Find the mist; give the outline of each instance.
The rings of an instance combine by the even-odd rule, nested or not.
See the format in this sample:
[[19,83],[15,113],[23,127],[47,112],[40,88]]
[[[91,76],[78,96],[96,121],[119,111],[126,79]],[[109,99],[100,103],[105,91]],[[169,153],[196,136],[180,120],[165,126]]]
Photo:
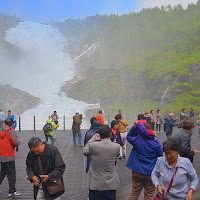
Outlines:
[[66,126],[71,126],[71,119],[75,112],[79,112],[83,113],[90,106],[86,103],[68,98],[65,93],[60,92],[61,86],[67,81],[73,78],[75,74],[75,67],[69,55],[63,52],[64,46],[67,45],[67,39],[56,29],[50,26],[33,22],[20,22],[17,27],[7,30],[5,37],[5,40],[16,47],[21,52],[15,62],[9,62],[6,58],[1,60],[1,69],[6,75],[1,77],[1,84],[10,84],[15,87],[27,92],[41,99],[41,103],[35,108],[26,111],[22,116],[24,118],[30,118],[35,115],[43,118],[44,123],[48,116],[56,109],[59,115],[65,115],[69,118],[68,120],[70,123]]

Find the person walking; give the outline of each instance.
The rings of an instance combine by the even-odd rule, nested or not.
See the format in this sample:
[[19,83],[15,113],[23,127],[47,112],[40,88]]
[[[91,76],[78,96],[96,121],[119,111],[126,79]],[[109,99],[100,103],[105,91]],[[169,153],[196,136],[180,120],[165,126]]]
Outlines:
[[119,110],[119,114],[121,115],[121,120],[126,120],[125,113],[124,115],[122,110]]
[[105,125],[104,125],[99,128],[99,132],[101,142],[96,142],[99,138],[97,138],[97,134],[93,136],[91,140],[87,143],[83,150],[83,154],[86,156],[90,156],[91,160],[89,172],[89,200],[115,200],[116,198],[116,189],[120,187],[120,182],[116,164],[120,149],[120,145],[116,143],[111,142],[110,137],[111,135],[109,126]]
[[53,131],[57,128],[57,121],[55,121],[55,122],[50,119],[48,121],[47,119],[45,126],[43,127],[43,131],[45,135],[46,141],[45,140],[46,145],[48,143],[48,139],[50,138],[52,142],[51,146],[52,145],[53,147],[55,143],[53,135]]
[[148,111],[145,111],[144,113],[144,117],[146,121],[146,122],[151,124],[151,113],[150,115]]
[[191,147],[191,138],[193,131],[194,124],[193,123],[191,120],[184,120],[183,123],[182,130],[177,133],[174,137],[177,141],[179,145],[180,151],[179,149],[179,154],[181,157],[185,157],[188,158],[193,164],[193,156],[197,154],[197,150],[192,150]]
[[130,126],[129,125],[128,122],[124,119],[122,120],[121,116],[123,115],[117,114],[115,117],[115,119],[119,121],[119,125],[118,129],[120,133],[121,137],[122,140],[125,147],[124,150],[121,146],[120,148],[120,152],[122,152],[123,158],[126,158],[126,147],[127,141],[126,139],[127,135],[127,131],[126,127]]
[[15,188],[16,182],[16,178],[15,159],[15,148],[19,146],[21,142],[20,141],[17,137],[15,130],[13,128],[14,124],[12,119],[8,119],[4,121],[6,122],[2,128],[2,132],[0,132],[0,161],[1,165],[0,180],[0,184],[1,184],[5,177],[6,176],[7,176],[9,184],[9,192],[8,196],[11,197],[17,196],[21,195],[21,192],[16,190],[16,186]]
[[55,112],[51,115],[50,119],[51,118],[53,122],[58,122],[56,124],[57,126],[54,133],[54,139],[56,139],[57,133],[57,129],[59,126],[59,122],[58,124],[59,117],[57,113],[57,111],[53,111]]
[[156,132],[158,133],[162,133],[161,125],[163,122],[163,120],[161,116],[160,109],[157,109],[156,116]]
[[148,134],[146,127],[142,124],[135,122],[134,125],[129,132],[127,136],[127,140],[133,147],[127,162],[126,167],[127,167],[132,170],[132,191],[129,197],[129,200],[138,200],[138,199],[143,188],[144,188],[144,200],[148,200],[152,199],[155,191],[155,188],[152,182],[151,177],[151,172],[152,172],[155,165],[158,157],[163,155],[163,152],[162,147],[159,142],[155,137]]
[[190,118],[194,124],[194,107],[191,107],[190,114],[189,113]]
[[174,113],[170,113],[168,117],[166,119],[165,117],[164,130],[168,139],[172,136],[173,128],[174,127],[178,126],[179,125],[174,123],[176,122],[178,118],[177,117],[174,121],[173,117],[174,119]]
[[5,122],[5,114],[1,108],[0,111],[0,132]]
[[186,119],[190,119],[190,116],[187,115],[187,112],[185,108],[183,108],[181,113],[180,114],[180,121],[182,121]]
[[[84,142],[84,147],[90,139],[96,134],[98,133],[98,129],[102,126],[97,120],[95,117],[92,117],[90,121],[91,122],[91,126],[89,130],[86,132]],[[86,173],[88,173],[90,164],[90,156],[87,156],[87,162],[86,169]]]
[[8,114],[7,119],[12,119],[14,124],[13,129],[16,129],[17,125],[17,122],[14,115],[13,115],[11,110],[8,110]]
[[[37,137],[34,137],[29,140],[28,145],[30,149],[30,150],[27,156],[26,163],[26,171],[30,182],[34,184],[34,200],[45,200],[43,199],[52,200],[50,199],[60,200],[60,196],[65,192],[64,190],[64,186],[62,176],[65,170],[65,164],[59,151],[55,146],[48,145],[41,141],[41,139]],[[50,184],[54,182],[55,183],[59,183],[59,191],[55,192],[54,194],[49,192],[47,184]]]
[[82,114],[80,114],[77,112],[76,111],[75,116],[73,116],[73,122],[72,127],[73,137],[74,147],[76,147],[76,137],[78,134],[78,141],[79,147],[82,147],[81,141],[82,143],[81,129],[82,117],[83,119]]
[[122,140],[120,132],[118,129],[119,127],[119,121],[115,120],[114,119],[111,123],[111,141],[115,143],[117,143],[122,147],[121,149],[120,147],[120,156],[117,158],[122,159],[122,155],[123,155],[122,153],[122,148],[124,149],[125,149],[125,146]]
[[155,111],[153,110],[152,109],[150,113],[151,117],[151,123],[152,129],[154,132],[155,127],[156,119]]
[[[157,189],[158,192],[161,199],[164,199],[164,195],[165,196],[167,200],[192,200],[193,198],[193,194],[196,189],[198,185],[198,176],[189,159],[182,157],[178,155],[179,151],[179,145],[175,138],[172,138],[172,137],[163,143],[164,156],[159,158],[157,160],[155,168],[154,168],[151,176],[153,183]],[[190,188],[188,184],[190,180]]]
[[104,125],[104,118],[102,110],[99,110],[98,114],[94,116],[101,125]]

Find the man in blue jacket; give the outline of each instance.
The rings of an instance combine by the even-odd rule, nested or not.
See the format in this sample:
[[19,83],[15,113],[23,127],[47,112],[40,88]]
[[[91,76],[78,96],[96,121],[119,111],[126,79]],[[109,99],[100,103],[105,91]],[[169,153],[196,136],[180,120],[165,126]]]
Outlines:
[[16,129],[17,125],[17,122],[14,116],[15,115],[13,115],[11,110],[8,110],[8,114],[7,119],[12,119],[14,123],[13,129]]
[[165,117],[164,130],[168,139],[171,137],[173,131],[173,127],[175,127],[179,125],[174,123],[176,122],[178,118],[177,117],[174,121],[173,117],[174,119],[174,113],[170,113],[168,117],[166,119]]
[[143,188],[144,188],[144,199],[152,199],[155,191],[155,188],[152,182],[151,178],[151,174],[156,164],[157,158],[163,155],[163,151],[162,147],[159,142],[155,137],[148,134],[146,127],[142,124],[136,123],[135,121],[134,125],[129,132],[127,136],[127,140],[133,147],[127,162],[126,167],[127,167],[132,170],[132,191],[129,197],[129,200],[138,200],[138,199]]
[[[102,126],[101,125],[97,120],[95,117],[92,117],[90,121],[91,122],[91,126],[89,130],[86,132],[84,142],[84,147],[90,139],[97,133],[98,133],[98,129]],[[87,160],[86,173],[88,173],[90,164],[90,156],[87,156]]]

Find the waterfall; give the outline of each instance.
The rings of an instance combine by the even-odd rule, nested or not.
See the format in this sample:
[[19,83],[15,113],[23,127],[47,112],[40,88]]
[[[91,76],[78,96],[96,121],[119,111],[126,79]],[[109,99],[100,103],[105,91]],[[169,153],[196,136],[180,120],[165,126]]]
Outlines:
[[[163,94],[161,98],[160,106],[163,106],[164,104],[164,98],[165,98],[168,91],[169,91],[170,87],[167,87],[167,88]],[[177,83],[178,80],[180,76],[178,76],[178,78],[177,76],[175,80],[172,84],[172,86],[176,83]]]
[[161,102],[160,105],[162,106],[164,103],[164,99],[170,87],[167,87],[167,88],[161,98]]
[[[6,33],[5,40],[16,46],[22,52],[22,58],[16,62],[13,66],[10,66],[5,69],[6,73],[9,73],[9,81],[7,76],[4,81],[5,81],[15,87],[25,91],[41,99],[40,105],[30,110],[28,110],[22,115],[22,119],[33,117],[34,115],[41,118],[41,124],[44,124],[47,118],[55,109],[60,116],[65,115],[68,119],[66,126],[66,128],[71,128],[72,118],[75,112],[84,113],[90,107],[96,107],[99,105],[90,105],[84,102],[78,101],[68,98],[66,94],[60,92],[61,87],[65,84],[65,82],[73,78],[75,74],[75,67],[73,62],[69,55],[63,52],[64,46],[67,45],[67,39],[56,29],[50,26],[33,22],[21,22],[17,27],[9,29]],[[88,123],[84,122],[86,129],[89,125]]]

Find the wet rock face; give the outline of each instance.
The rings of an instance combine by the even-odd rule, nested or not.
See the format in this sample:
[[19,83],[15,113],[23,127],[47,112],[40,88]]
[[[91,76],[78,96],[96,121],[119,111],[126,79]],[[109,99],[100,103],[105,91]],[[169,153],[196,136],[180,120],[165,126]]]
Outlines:
[[40,99],[31,95],[28,93],[12,87],[9,85],[0,85],[0,103],[1,101],[7,110],[10,109],[12,110],[14,114],[19,115],[23,113],[23,112],[36,106],[40,103]]
[[116,100],[121,104],[133,103],[146,99],[158,102],[158,106],[163,109],[175,100],[176,102],[176,98],[182,98],[181,94],[182,95],[187,95],[198,96],[198,93],[193,94],[195,89],[198,92],[200,83],[200,63],[198,62],[192,64],[189,68],[188,72],[183,75],[178,75],[171,72],[167,74],[157,74],[151,78],[151,72],[149,71],[131,72],[125,67],[112,70],[104,70],[100,71],[93,69],[89,69],[88,73],[84,72],[84,79],[74,81],[72,85],[68,85],[67,93],[69,97],[79,100],[85,101],[89,103],[99,103],[103,107],[110,105],[115,105]]

